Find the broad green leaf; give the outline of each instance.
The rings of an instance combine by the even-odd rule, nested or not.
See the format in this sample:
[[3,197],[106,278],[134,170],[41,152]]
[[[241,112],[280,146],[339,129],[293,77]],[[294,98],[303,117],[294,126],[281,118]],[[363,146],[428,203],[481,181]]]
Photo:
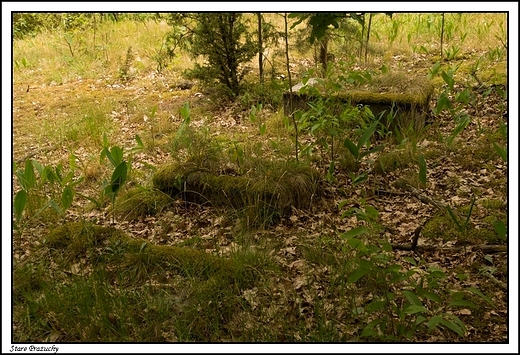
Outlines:
[[345,138],[344,143],[344,147],[348,149],[353,156],[358,160],[359,156],[359,150],[357,146],[347,138]]
[[382,150],[383,148],[384,150],[384,145],[381,145],[377,146],[360,154],[359,157],[360,159],[368,155]]
[[418,156],[419,170],[419,180],[424,187],[426,184],[427,169],[426,162],[423,155],[422,154]]
[[338,209],[341,209],[339,210],[343,209],[344,206],[350,203],[350,201],[348,200],[343,200],[345,201],[341,201],[338,205]]
[[448,313],[445,313],[443,314],[445,318],[449,318],[454,321],[454,323],[458,325],[460,327],[464,334],[467,332],[466,326],[465,326],[464,322],[459,319],[456,315]]
[[383,320],[380,318],[379,318],[372,321],[365,326],[361,334],[361,337],[364,337],[377,336],[378,332],[373,329]]
[[442,92],[439,96],[437,100],[437,104],[436,106],[435,113],[438,115],[443,109],[447,107],[447,108],[451,109],[452,107],[451,103],[449,99],[446,94],[447,93]]
[[135,137],[135,139],[139,147],[144,148],[144,145],[139,135],[136,134]]
[[457,324],[450,320],[442,319],[441,318],[440,323],[450,329],[456,333],[461,336],[464,336],[464,332]]
[[463,292],[453,292],[452,291],[451,296],[454,301],[456,301],[464,299],[465,295],[465,293]]
[[42,173],[42,182],[50,181],[51,183],[57,180],[56,174],[54,172],[50,166],[46,166],[43,170]]
[[426,318],[424,316],[420,315],[418,316],[417,317],[415,323],[417,325],[418,325],[426,321]]
[[400,291],[404,294],[407,299],[412,305],[419,306],[423,307],[422,303],[417,296],[413,291],[405,290]]
[[473,293],[479,296],[480,297],[490,305],[494,308],[496,308],[496,307],[492,301],[479,290],[473,287],[470,287],[466,289]]
[[351,229],[350,231],[349,231],[342,234],[342,237],[348,239],[353,238],[365,233],[368,233],[368,229],[366,227],[362,226]]
[[327,174],[327,179],[330,181],[334,181],[335,179],[334,174],[335,170],[335,166],[334,161],[331,161]]
[[252,104],[249,116],[249,119],[252,121],[250,122],[256,123],[256,107],[257,106],[253,105]]
[[434,329],[442,320],[443,319],[442,316],[438,315],[434,316],[428,321],[427,326],[430,331]]
[[365,250],[365,246],[363,242],[360,240],[356,238],[350,238],[347,240],[347,244],[351,246],[354,249]]
[[[431,79],[436,75],[437,75],[439,70],[441,66],[441,64],[438,60],[433,66],[431,70],[430,68],[428,71],[428,78]],[[423,46],[421,46],[421,50],[422,50],[426,53],[428,53],[428,50]]]
[[379,300],[375,301],[373,300],[372,302],[365,307],[365,311],[369,313],[370,314],[374,312],[382,309],[385,308],[386,302],[384,301]]
[[495,88],[497,92],[503,99],[507,99],[507,90],[502,90],[499,85],[495,86]]
[[462,132],[468,125],[471,121],[471,120],[470,116],[466,113],[462,113],[457,117],[456,122],[456,126],[455,128],[448,138],[448,144],[451,145],[456,136]]
[[355,186],[361,183],[362,183],[367,180],[368,176],[368,174],[367,173],[363,173],[357,176],[353,179],[353,185]]
[[366,213],[372,221],[376,221],[378,218],[378,212],[376,208],[370,205],[366,205],[364,208]]
[[504,148],[500,146],[495,142],[493,142],[493,146],[498,155],[501,157],[504,162],[508,161],[507,160],[507,150]]
[[100,156],[100,160],[103,161],[104,157],[107,157],[113,166],[114,167],[116,167],[118,165],[112,155],[110,151],[106,146],[102,151]]
[[431,275],[435,277],[442,278],[446,278],[446,276],[444,272],[440,269],[438,267],[432,266],[427,269],[427,270],[430,274]]
[[181,109],[180,112],[185,124],[188,125],[190,124],[190,110],[189,103],[186,102]]
[[56,203],[54,200],[50,200],[47,205],[51,207],[60,214],[63,214],[64,212],[62,208],[57,204]]
[[19,224],[27,201],[27,194],[25,190],[19,190],[15,196],[14,203],[15,216],[17,224]]
[[36,170],[40,175],[41,177],[42,172],[44,169],[43,167],[37,160],[31,159],[31,161],[33,165]]
[[471,93],[469,89],[466,89],[456,95],[456,102],[462,103],[467,105],[469,102],[471,97]]
[[414,258],[410,257],[404,257],[403,259],[409,263],[415,266],[417,265],[417,263]]
[[494,229],[500,239],[505,240],[506,240],[506,234],[507,232],[506,227],[503,221],[499,220],[496,220],[493,224]]
[[357,146],[358,150],[365,145],[370,138],[376,130],[379,123],[379,121],[374,121],[370,127],[365,130],[365,131],[359,140]]
[[117,166],[112,175],[111,179],[110,188],[113,193],[116,193],[122,185],[126,182],[127,168],[127,163],[124,161]]
[[74,171],[77,169],[76,159],[77,159],[76,155],[72,153],[70,154],[69,155],[69,168]]
[[259,130],[261,135],[264,135],[266,132],[266,124],[264,123],[260,125]]
[[358,268],[352,273],[351,273],[347,279],[347,283],[355,283],[370,271],[370,269],[364,268]]
[[74,192],[71,186],[69,184],[64,190],[62,194],[61,201],[61,203],[63,207],[65,210],[69,208],[72,203],[74,194]]
[[443,71],[441,72],[441,76],[448,86],[449,86],[450,90],[453,90],[454,88],[454,83],[453,74],[450,69],[449,71],[448,69],[448,73],[447,73]]
[[408,314],[414,314],[422,312],[427,312],[427,310],[425,307],[416,305],[410,305],[404,309],[404,312]]
[[25,169],[22,176],[18,175],[19,181],[23,189],[27,191],[32,188],[36,185],[36,176],[34,172],[34,168],[31,160],[27,160],[25,163]]
[[120,165],[123,160],[123,150],[122,148],[118,146],[115,146],[110,149],[110,154],[113,160],[114,167],[116,167],[119,165]]
[[438,303],[442,302],[442,299],[436,294],[432,292],[425,292],[421,294],[423,297],[435,302],[439,302]]

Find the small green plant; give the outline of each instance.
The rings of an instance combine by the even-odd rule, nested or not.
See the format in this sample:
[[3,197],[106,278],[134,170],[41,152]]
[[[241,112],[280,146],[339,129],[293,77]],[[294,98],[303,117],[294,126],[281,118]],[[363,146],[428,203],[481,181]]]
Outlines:
[[[381,151],[384,147],[383,145],[379,145],[370,149],[370,139],[376,130],[380,123],[378,119],[372,123],[362,134],[358,141],[355,145],[350,139],[346,138],[343,143],[344,147],[347,148],[350,153],[356,160],[357,163],[364,157],[375,152]],[[353,173],[351,173],[351,178],[354,186],[365,181],[368,177],[367,173],[363,173],[357,176]],[[366,150],[362,150],[366,146]]]
[[423,155],[421,153],[418,158],[419,170],[419,174],[418,176],[419,180],[423,186],[426,186],[427,176],[427,167],[425,159]]
[[[17,169],[16,164],[13,164],[13,171],[16,171],[16,175],[21,188],[15,195],[14,201],[15,227],[21,230],[29,221],[38,216],[50,207],[56,211],[59,215],[64,216],[66,211],[72,204],[75,193],[75,186],[81,183],[85,179],[82,177],[74,180],[75,170],[75,165],[70,164],[68,170],[64,170],[63,165],[60,164],[54,168],[51,166],[43,166],[36,159],[26,160],[24,169]],[[24,221],[23,217],[24,211],[32,216]],[[74,157],[72,154],[69,161],[74,161]]]
[[[372,235],[378,226],[377,211],[374,207],[365,204],[364,206],[351,208],[342,215],[346,217],[354,216],[365,225],[354,228],[340,235],[348,245],[351,254],[349,260],[350,272],[346,279],[346,286],[352,295],[351,311],[353,316],[367,321],[361,333],[361,338],[388,341],[412,340],[417,332],[422,330],[430,333],[436,329],[441,332],[450,331],[462,337],[466,336],[467,330],[463,321],[452,313],[453,308],[474,308],[478,306],[466,297],[470,294],[477,295],[488,304],[494,306],[490,299],[473,286],[462,290],[450,290],[446,287],[447,277],[444,271],[435,266],[425,267],[423,261],[407,256],[402,259],[412,266],[408,268],[393,261],[394,256],[391,245],[386,241],[365,241],[362,235]],[[355,296],[357,289],[362,287],[369,289],[372,295],[371,301],[361,304]],[[339,207],[343,208],[347,202],[342,202]]]
[[132,80],[133,76],[132,68],[132,64],[134,60],[135,56],[132,50],[132,49],[131,45],[127,50],[124,63],[120,66],[118,74],[118,78],[124,83],[127,83]]
[[266,133],[266,124],[261,118],[262,105],[261,103],[256,106],[252,104],[251,108],[249,118],[251,122],[258,125],[258,129],[260,134],[263,135]]
[[[122,148],[118,146],[114,146],[110,148],[106,134],[103,135],[103,148],[100,154],[100,162],[107,158],[114,169],[109,180],[103,180],[102,196],[108,196],[111,200],[112,204],[112,208],[114,211],[116,197],[118,193],[127,180],[127,176],[131,166],[131,161],[128,162],[123,159],[124,152]],[[136,136],[139,144],[140,138]]]
[[[503,162],[507,162],[507,149],[496,142],[493,142],[493,146],[498,155],[500,156],[503,161]],[[503,123],[501,123],[499,130],[501,134],[504,139],[507,139],[507,126]]]
[[456,46],[457,45],[453,45],[448,48],[447,49],[445,55],[446,53],[446,59],[449,61],[456,59],[456,58],[460,51],[460,47]]
[[[471,123],[471,118],[465,109],[466,105],[475,103],[475,96],[471,89],[466,88],[459,92],[455,91],[455,82],[454,75],[458,68],[458,65],[454,65],[446,71],[441,71],[441,76],[447,87],[440,94],[437,100],[437,104],[434,111],[438,116],[443,110],[447,109],[453,117],[455,122],[455,128],[446,139],[447,144],[451,147],[455,138]],[[436,64],[430,72],[431,76],[439,71]],[[450,99],[451,96],[455,99]]]
[[454,222],[456,224],[457,228],[462,235],[463,235],[464,249],[464,251],[466,247],[467,231],[473,208],[476,201],[476,197],[474,196],[471,202],[469,210],[465,220],[462,224],[459,220],[459,219],[449,205],[447,206],[447,210],[451,218]]
[[233,141],[231,146],[228,150],[231,162],[236,163],[236,164],[238,168],[238,172],[241,176],[244,172],[243,168],[244,166],[244,158],[245,156],[243,147],[237,142]]
[[495,220],[497,221],[493,222],[493,227],[495,231],[501,240],[506,241],[507,237],[507,230],[506,226],[503,221],[499,220]]
[[156,131],[155,133],[156,123],[156,114],[158,106],[154,105],[151,110],[149,116],[144,116],[145,123],[149,121],[150,126],[150,130],[152,143],[152,147],[156,146],[155,145],[155,137]]

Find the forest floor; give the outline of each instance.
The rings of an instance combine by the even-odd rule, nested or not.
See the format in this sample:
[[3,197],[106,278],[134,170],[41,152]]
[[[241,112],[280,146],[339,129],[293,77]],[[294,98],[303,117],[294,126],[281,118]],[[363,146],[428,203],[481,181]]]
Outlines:
[[[493,142],[506,147],[507,140],[499,134],[501,124],[507,125],[507,99],[501,96],[500,86],[489,86],[473,90],[476,102],[465,109],[472,122],[448,145],[446,140],[457,126],[454,117],[442,111],[425,130],[408,142],[384,141],[385,148],[362,161],[361,168],[368,173],[367,183],[353,187],[349,171],[337,166],[334,183],[321,179],[320,196],[308,210],[294,210],[275,224],[261,229],[244,230],[227,210],[210,206],[188,205],[180,200],[158,214],[131,219],[114,218],[109,212],[111,207],[93,208],[87,200],[76,197],[66,216],[53,219],[36,218],[20,233],[14,231],[13,254],[15,266],[33,262],[50,230],[68,221],[92,221],[99,225],[114,225],[132,237],[145,240],[154,245],[185,246],[227,258],[243,246],[262,249],[274,265],[276,272],[266,271],[263,280],[242,292],[242,309],[224,323],[226,331],[214,332],[204,341],[255,341],[328,341],[319,337],[316,328],[334,323],[335,331],[330,341],[365,341],[360,336],[365,324],[357,324],[349,309],[343,309],[342,296],[330,293],[336,260],[341,260],[345,244],[340,235],[360,225],[359,217],[342,215],[349,207],[365,211],[368,204],[378,211],[379,237],[394,245],[410,244],[418,232],[418,251],[392,250],[394,264],[409,266],[410,257],[421,263],[423,269],[436,267],[446,275],[443,285],[454,292],[472,287],[481,291],[493,303],[443,309],[459,317],[468,328],[465,337],[459,337],[445,328],[430,332],[421,332],[411,341],[432,342],[470,342],[503,343],[508,341],[508,252],[501,248],[507,243],[498,237],[492,224],[497,220],[508,222],[508,166],[496,152]],[[110,142],[129,149],[135,145],[135,135],[142,137],[146,149],[133,155],[134,185],[150,185],[153,174],[157,168],[173,159],[168,143],[183,120],[177,112],[187,102],[191,105],[191,127],[208,127],[211,136],[245,144],[249,141],[260,142],[266,139],[248,118],[250,112],[233,106],[215,108],[200,87],[182,90],[175,86],[179,76],[150,74],[123,84],[109,78],[83,79],[57,84],[18,80],[13,86],[13,160],[21,167],[27,158],[35,159],[45,166],[68,165],[70,153],[76,155],[78,169],[87,179],[76,188],[82,195],[97,196],[102,178],[110,173],[107,166],[99,162],[102,131],[106,128],[111,131]],[[50,321],[45,331],[29,331],[26,322],[15,317],[14,332],[16,341],[97,341],[77,334],[73,335]],[[427,56],[395,56],[389,67],[418,76],[425,75],[432,64]],[[292,136],[280,118],[280,113],[265,107],[263,113],[270,139],[290,142]],[[448,213],[438,206],[451,206],[463,221],[471,209],[466,233],[460,233]],[[427,185],[422,186],[417,183],[418,166],[415,160],[418,151],[427,159]],[[164,330],[150,341],[175,341],[183,338]],[[319,155],[312,163],[324,175],[328,166]],[[90,122],[88,118],[106,115],[106,120]],[[154,102],[157,106],[157,118],[149,113]],[[88,268],[88,259],[73,267]],[[367,299],[373,297],[367,289],[361,289]],[[387,170],[374,162],[385,160]],[[499,246],[498,250],[484,249],[488,245]],[[14,314],[24,314],[19,304]],[[347,200],[342,210],[337,206]],[[302,140],[311,138],[303,133]],[[51,276],[58,271],[50,268]]]

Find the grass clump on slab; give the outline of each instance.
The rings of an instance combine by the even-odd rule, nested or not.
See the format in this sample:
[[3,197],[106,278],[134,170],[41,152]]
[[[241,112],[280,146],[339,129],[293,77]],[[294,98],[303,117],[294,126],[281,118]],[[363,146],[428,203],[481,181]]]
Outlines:
[[138,186],[130,189],[121,194],[115,204],[115,213],[121,215],[125,218],[132,218],[143,217],[149,215],[155,215],[161,212],[171,205],[172,199],[170,196],[156,189],[152,188]]
[[179,196],[188,201],[203,204],[208,203],[215,206],[226,206],[236,209],[245,209],[253,212],[253,218],[259,217],[262,221],[269,216],[281,216],[290,213],[291,207],[300,208],[309,208],[317,191],[319,173],[308,166],[284,163],[274,163],[266,164],[263,169],[240,176],[220,175],[207,169],[201,168],[192,163],[174,163],[165,165],[157,171],[153,179],[154,186],[158,189],[173,196]]

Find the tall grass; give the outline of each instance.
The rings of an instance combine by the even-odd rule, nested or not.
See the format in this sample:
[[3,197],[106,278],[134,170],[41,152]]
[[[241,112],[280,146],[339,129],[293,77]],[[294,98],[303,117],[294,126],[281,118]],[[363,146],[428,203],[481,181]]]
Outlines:
[[97,79],[101,77],[116,77],[119,68],[124,64],[126,52],[130,46],[136,53],[136,70],[145,73],[156,66],[153,57],[160,49],[165,34],[169,29],[165,23],[150,21],[145,23],[137,21],[124,20],[116,23],[108,22],[99,23],[95,28],[84,31],[74,31],[66,32],[45,30],[36,36],[21,40],[15,40],[13,46],[14,84],[23,83],[30,81],[32,86],[37,83],[52,84],[60,84],[76,80],[80,77],[86,79]]
[[[415,51],[421,51],[421,46],[429,53],[440,53],[441,13],[416,13],[412,14],[398,13],[390,17],[383,15],[374,16],[372,26],[372,34],[378,45],[382,47],[406,52]],[[469,53],[474,50],[485,50],[502,45],[497,36],[505,40],[507,26],[505,13],[445,13],[444,46],[447,48],[454,44],[460,47],[462,52]],[[395,37],[392,42],[393,28],[395,32]]]

